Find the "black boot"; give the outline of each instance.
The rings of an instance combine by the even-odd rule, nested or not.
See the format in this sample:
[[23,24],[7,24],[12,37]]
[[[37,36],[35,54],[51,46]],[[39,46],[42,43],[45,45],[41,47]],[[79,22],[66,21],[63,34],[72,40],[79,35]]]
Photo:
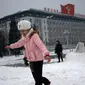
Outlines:
[[60,63],[60,61],[57,62]]
[[45,85],[50,85],[51,83],[46,77],[42,77],[42,83]]

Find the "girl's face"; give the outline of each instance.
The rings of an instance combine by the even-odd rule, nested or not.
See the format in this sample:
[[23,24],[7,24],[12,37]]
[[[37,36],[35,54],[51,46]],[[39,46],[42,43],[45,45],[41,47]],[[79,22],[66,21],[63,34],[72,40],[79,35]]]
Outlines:
[[26,30],[22,29],[24,30],[20,30],[20,34],[24,36],[25,37],[29,31],[28,29]]

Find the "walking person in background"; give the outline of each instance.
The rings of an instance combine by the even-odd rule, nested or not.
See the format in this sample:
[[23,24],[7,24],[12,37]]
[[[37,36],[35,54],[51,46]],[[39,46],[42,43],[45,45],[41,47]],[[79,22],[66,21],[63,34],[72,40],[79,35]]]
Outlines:
[[51,82],[45,77],[42,77],[42,72],[43,64],[43,60],[46,59],[48,63],[49,61],[50,63],[51,58],[50,60],[49,54],[50,56],[49,52],[46,47],[41,40],[37,32],[37,31],[32,28],[31,27],[31,23],[27,20],[23,20],[19,22],[18,25],[18,30],[20,31],[22,38],[17,42],[7,46],[4,48],[9,48],[13,49],[14,48],[18,48],[24,46],[25,50],[25,55],[27,58],[30,64],[31,71],[35,81],[35,85],[42,85],[43,82],[44,84],[45,85],[50,85]]
[[55,52],[57,55],[58,59],[58,63],[59,63],[61,58],[62,62],[63,62],[62,49],[63,51],[62,45],[58,39],[57,42],[57,43],[55,47]]
[[5,39],[2,33],[0,33],[0,57],[3,58],[4,49],[5,43]]

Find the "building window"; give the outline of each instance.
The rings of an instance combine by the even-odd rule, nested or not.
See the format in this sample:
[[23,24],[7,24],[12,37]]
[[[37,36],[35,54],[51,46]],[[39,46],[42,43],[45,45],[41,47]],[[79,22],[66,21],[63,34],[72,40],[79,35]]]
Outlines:
[[36,23],[38,24],[38,19],[36,19]]
[[44,23],[45,25],[45,21],[44,19]]
[[30,17],[30,21],[32,24],[32,19]]
[[45,31],[45,37],[47,33]]
[[46,26],[44,26],[44,30],[46,30]]

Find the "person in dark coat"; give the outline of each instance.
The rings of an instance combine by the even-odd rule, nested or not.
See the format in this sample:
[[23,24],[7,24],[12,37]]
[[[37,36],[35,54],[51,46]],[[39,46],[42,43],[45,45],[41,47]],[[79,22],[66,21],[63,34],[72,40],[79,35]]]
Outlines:
[[4,37],[0,32],[0,57],[2,58],[3,57],[4,47],[5,43],[4,45],[5,41],[4,43]]
[[58,62],[60,62],[60,59],[63,61],[62,51],[63,49],[62,45],[58,39],[57,42],[57,43],[55,47],[55,53],[56,53],[58,58]]

